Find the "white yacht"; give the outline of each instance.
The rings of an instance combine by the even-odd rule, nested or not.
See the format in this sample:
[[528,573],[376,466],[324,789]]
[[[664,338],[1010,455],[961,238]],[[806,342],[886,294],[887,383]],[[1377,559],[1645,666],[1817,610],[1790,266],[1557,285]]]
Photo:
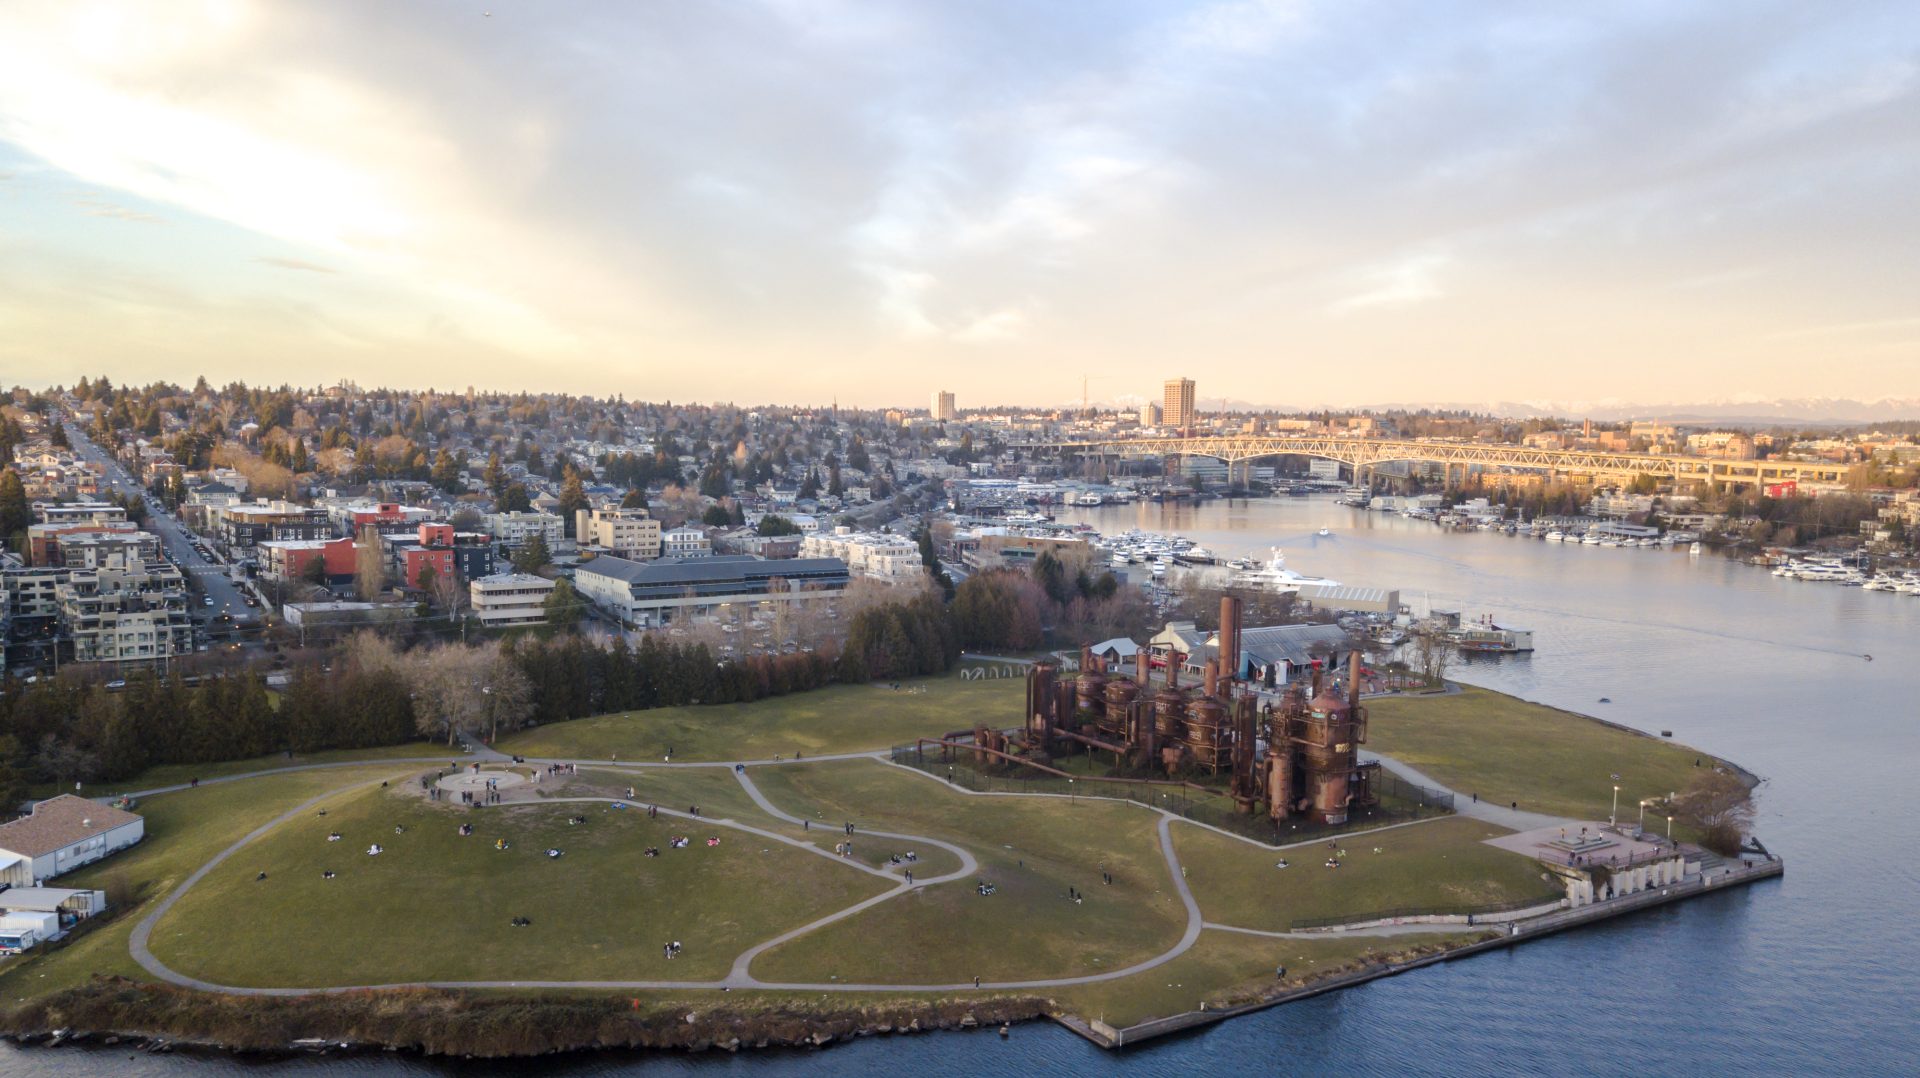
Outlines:
[[1561,530],[1553,530],[1548,532],[1545,536],[1546,541],[1556,543],[1565,541],[1567,537]]
[[1700,556],[1703,552],[1702,544],[1698,541],[1691,542],[1688,552],[1689,556],[1696,557]]
[[1320,537],[1328,537],[1332,534],[1329,527],[1321,527],[1317,534]]
[[1268,561],[1259,567],[1238,572],[1230,579],[1233,586],[1280,592],[1293,592],[1306,585],[1339,586],[1337,581],[1300,574],[1286,567],[1284,553],[1277,547],[1273,547]]

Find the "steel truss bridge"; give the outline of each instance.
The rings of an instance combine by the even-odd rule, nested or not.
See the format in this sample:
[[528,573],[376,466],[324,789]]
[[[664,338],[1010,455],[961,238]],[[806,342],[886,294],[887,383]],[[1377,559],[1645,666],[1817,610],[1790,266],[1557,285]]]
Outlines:
[[1849,465],[1820,462],[1722,459],[1692,456],[1530,448],[1512,445],[1338,436],[1284,435],[1223,435],[1034,443],[1021,448],[1115,457],[1158,456],[1207,456],[1233,465],[1257,459],[1290,455],[1336,460],[1352,467],[1356,478],[1389,461],[1442,464],[1451,479],[1453,469],[1509,469],[1545,472],[1551,478],[1575,476],[1627,480],[1644,475],[1686,483],[1768,484],[1786,482],[1838,482],[1845,479]]

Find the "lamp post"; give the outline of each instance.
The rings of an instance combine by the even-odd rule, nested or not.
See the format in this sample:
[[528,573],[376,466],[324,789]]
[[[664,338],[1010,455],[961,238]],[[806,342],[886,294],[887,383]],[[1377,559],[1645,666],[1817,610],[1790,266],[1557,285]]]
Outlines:
[[1070,804],[1077,804],[1077,796],[1074,785],[1074,779],[1069,777],[1068,781],[1070,790]]
[[1673,816],[1669,814],[1666,818],[1667,822],[1667,838],[1670,844],[1672,841],[1672,828]]
[[1647,804],[1650,799],[1641,799],[1639,803],[1639,817],[1637,823],[1637,830],[1644,831],[1644,814]]
[[1612,786],[1613,792],[1612,807],[1610,811],[1610,826],[1617,826],[1617,813],[1618,795],[1621,787],[1616,783]]

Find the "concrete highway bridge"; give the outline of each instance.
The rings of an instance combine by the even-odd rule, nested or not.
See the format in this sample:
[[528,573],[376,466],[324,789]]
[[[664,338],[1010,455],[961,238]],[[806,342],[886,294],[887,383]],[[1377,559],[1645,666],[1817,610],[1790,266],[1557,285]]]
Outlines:
[[1220,436],[1166,437],[1033,443],[1021,448],[1103,456],[1207,456],[1233,465],[1262,458],[1290,455],[1336,460],[1350,466],[1357,479],[1384,462],[1436,463],[1446,468],[1450,481],[1457,466],[1465,473],[1472,470],[1512,469],[1545,472],[1551,478],[1576,476],[1627,481],[1645,474],[1682,483],[1769,484],[1785,482],[1838,482],[1845,478],[1850,465],[1821,462],[1725,459],[1679,455],[1543,449],[1501,444],[1321,435],[1226,435]]

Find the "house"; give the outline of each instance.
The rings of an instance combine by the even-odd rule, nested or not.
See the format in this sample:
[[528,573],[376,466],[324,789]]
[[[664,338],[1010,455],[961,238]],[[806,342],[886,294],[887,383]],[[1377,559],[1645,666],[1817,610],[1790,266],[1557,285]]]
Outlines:
[[1104,660],[1109,670],[1120,669],[1120,664],[1132,663],[1136,654],[1140,651],[1140,647],[1128,637],[1118,637],[1092,645],[1091,652],[1094,657]]
[[[1336,669],[1345,661],[1348,638],[1346,632],[1335,625],[1305,624],[1246,628],[1240,634],[1240,654],[1234,667],[1235,677],[1269,688],[1284,687],[1301,671],[1310,671],[1316,662],[1328,672]],[[1192,621],[1171,622],[1147,644],[1152,666],[1162,668],[1172,661],[1179,664],[1183,677],[1198,678],[1207,664],[1218,656],[1219,633],[1198,630]]]
[[65,793],[34,805],[27,816],[0,826],[0,881],[30,887],[98,860],[140,841],[144,834],[144,820],[139,815]]

